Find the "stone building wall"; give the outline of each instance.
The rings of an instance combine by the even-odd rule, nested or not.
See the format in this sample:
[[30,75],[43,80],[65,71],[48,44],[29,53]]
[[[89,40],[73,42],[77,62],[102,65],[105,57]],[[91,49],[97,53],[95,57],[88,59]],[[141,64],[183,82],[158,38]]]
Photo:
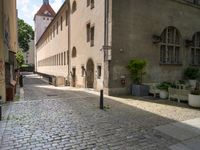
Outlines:
[[[93,82],[89,80],[91,79],[89,78],[94,78],[93,87],[92,86],[90,87],[99,90],[103,88],[104,71],[103,73],[104,67],[104,54],[102,50],[102,47],[104,43],[104,1],[95,0],[94,7],[93,9],[91,4],[87,6],[87,1],[71,0],[70,3],[71,7],[71,11],[73,11],[73,2],[76,2],[77,6],[77,10],[73,13],[71,12],[70,18],[71,16],[71,40],[70,38],[71,44],[71,49],[70,53],[71,61],[70,70],[73,71],[73,68],[76,68],[76,86],[79,87],[85,87],[90,88],[89,82]],[[91,46],[91,40],[87,42],[87,25],[90,25],[90,28],[94,27],[94,46]],[[77,56],[76,57],[72,57],[72,53],[73,47],[75,47],[77,52]],[[90,73],[92,69],[93,75],[87,79],[87,76],[91,76],[89,75]],[[84,66],[85,72],[82,76],[82,66],[83,68]],[[100,69],[101,67],[101,76],[98,76],[99,71],[98,68]],[[89,63],[90,59],[93,63],[93,66]],[[91,70],[89,69],[91,66]]]
[[[64,4],[46,30],[36,45],[37,51],[37,59],[38,63],[37,72],[57,76],[62,76],[66,78],[71,84],[71,86],[80,87],[84,87],[93,88],[99,90],[103,88],[103,58],[104,54],[102,50],[104,39],[104,1],[96,1],[93,9],[91,5],[87,6],[87,1],[76,1],[76,11],[72,12],[74,1],[69,1]],[[66,56],[66,65],[48,65],[55,59],[46,60],[50,57],[53,56],[65,52]],[[94,27],[94,44],[95,45],[91,46],[91,41],[87,41],[87,26],[88,22],[90,24],[90,28]],[[60,29],[61,15],[63,19],[63,30]],[[53,32],[50,31],[53,30],[55,25],[55,38],[53,36]],[[59,28],[57,35],[57,20]],[[90,73],[91,75],[87,80],[86,73],[88,77]],[[68,18],[67,26],[66,23],[66,18]],[[97,76],[100,71],[101,76]],[[71,11],[67,8],[71,7]],[[93,77],[93,81],[89,80]],[[89,82],[91,82],[89,87]],[[74,56],[74,52],[76,53]]]
[[[139,58],[147,60],[148,64],[146,70],[146,74],[143,82],[153,82],[172,81],[179,80],[183,79],[183,73],[184,69],[190,65],[190,47],[185,47],[185,40],[192,40],[193,35],[200,30],[200,19],[198,19],[200,15],[200,6],[178,0],[133,0],[128,0],[124,1],[118,0],[114,0],[112,5],[113,9],[112,41],[112,57],[110,75],[110,93],[113,94],[128,92],[132,82],[129,77],[130,77],[129,73],[126,67],[129,61],[134,58]],[[170,26],[175,27],[178,31],[180,35],[180,64],[164,64],[160,63],[160,49],[161,43],[154,44],[152,39],[153,35],[161,36],[161,35],[165,28]],[[126,85],[127,86],[123,87],[120,82],[120,77],[125,75],[126,79]]]
[[[36,45],[37,53],[37,72],[56,76],[60,76],[67,77],[68,75],[67,55],[68,47],[68,36],[67,38],[68,32],[68,26],[66,26],[66,9],[67,11],[66,5],[63,5],[63,6],[47,28],[40,39]],[[62,17],[62,32],[61,29],[61,15]],[[57,29],[57,25],[58,23],[58,27]]]

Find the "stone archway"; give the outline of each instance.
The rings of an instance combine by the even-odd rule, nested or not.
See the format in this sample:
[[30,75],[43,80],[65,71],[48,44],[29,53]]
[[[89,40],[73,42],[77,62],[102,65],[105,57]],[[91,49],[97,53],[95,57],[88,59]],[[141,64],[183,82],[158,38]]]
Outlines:
[[87,63],[86,70],[86,87],[89,88],[94,88],[94,63],[92,59],[89,59]]

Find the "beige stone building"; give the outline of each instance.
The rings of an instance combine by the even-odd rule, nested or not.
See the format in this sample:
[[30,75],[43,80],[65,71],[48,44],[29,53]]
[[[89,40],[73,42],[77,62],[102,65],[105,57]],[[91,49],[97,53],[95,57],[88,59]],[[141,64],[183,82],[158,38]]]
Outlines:
[[[16,65],[15,54],[17,51],[18,46],[17,37],[17,15],[16,4],[16,0],[1,0],[0,3],[0,50],[0,97],[1,95],[3,101],[7,100],[6,99],[6,88],[10,83],[13,79],[15,79],[14,69],[16,69]],[[7,95],[9,94],[8,92]]]
[[80,87],[93,88],[97,90],[104,89],[105,92],[110,95],[129,93],[131,84],[130,75],[126,67],[130,59],[137,58],[146,59],[148,63],[146,70],[146,74],[143,82],[150,82],[173,81],[183,79],[183,72],[186,67],[191,66],[199,67],[200,65],[200,12],[199,0],[122,0],[67,0],[66,1],[42,35],[36,44],[37,56],[37,71],[41,73],[46,74],[65,77],[71,86]]

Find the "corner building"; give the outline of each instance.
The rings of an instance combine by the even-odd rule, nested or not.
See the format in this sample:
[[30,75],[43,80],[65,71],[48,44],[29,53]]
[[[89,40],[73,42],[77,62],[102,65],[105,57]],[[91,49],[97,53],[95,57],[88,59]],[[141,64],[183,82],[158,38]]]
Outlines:
[[131,59],[138,58],[147,60],[146,74],[143,80],[144,83],[160,82],[165,81],[174,81],[182,79],[184,69],[189,66],[200,67],[200,2],[196,0],[122,0],[67,0],[61,8],[36,44],[38,68],[38,72],[51,75],[65,77],[71,86],[78,87],[93,88],[97,90],[103,89],[108,95],[115,95],[129,93],[131,82],[130,75],[126,67],[128,63]]

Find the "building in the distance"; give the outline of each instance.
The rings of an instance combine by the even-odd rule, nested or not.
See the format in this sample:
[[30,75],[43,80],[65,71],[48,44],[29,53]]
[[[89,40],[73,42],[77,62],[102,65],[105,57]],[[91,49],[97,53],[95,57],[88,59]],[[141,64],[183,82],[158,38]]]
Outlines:
[[200,67],[200,61],[200,9],[199,0],[192,1],[190,0],[66,0],[54,18],[36,43],[37,65],[37,71],[41,73],[56,76],[64,76],[71,86],[80,87],[93,88],[97,90],[103,89],[107,94],[112,95],[128,93],[132,82],[126,66],[131,59],[138,58],[147,60],[146,74],[143,83],[153,82],[172,81],[183,79],[183,70],[189,66]]
[[50,7],[49,0],[43,0],[43,4],[42,5],[35,15],[34,17],[35,25],[35,42],[37,42],[39,38],[40,38],[42,34],[45,30],[54,17],[55,15],[55,13],[51,6]]
[[11,88],[12,93],[9,92],[10,88],[10,84],[13,83],[13,79],[14,81],[16,76],[15,71],[16,67],[17,69],[15,55],[17,51],[18,47],[17,32],[17,15],[16,4],[16,0],[1,0],[0,3],[0,97],[1,95],[3,101],[5,101],[7,96],[7,99],[11,100],[10,97],[14,95],[13,91]]
[[25,54],[25,63],[30,65],[34,65],[35,62],[34,59],[35,61],[34,56],[35,56],[34,53],[35,52],[34,45],[34,40],[31,40],[31,42],[29,42],[29,49]]

